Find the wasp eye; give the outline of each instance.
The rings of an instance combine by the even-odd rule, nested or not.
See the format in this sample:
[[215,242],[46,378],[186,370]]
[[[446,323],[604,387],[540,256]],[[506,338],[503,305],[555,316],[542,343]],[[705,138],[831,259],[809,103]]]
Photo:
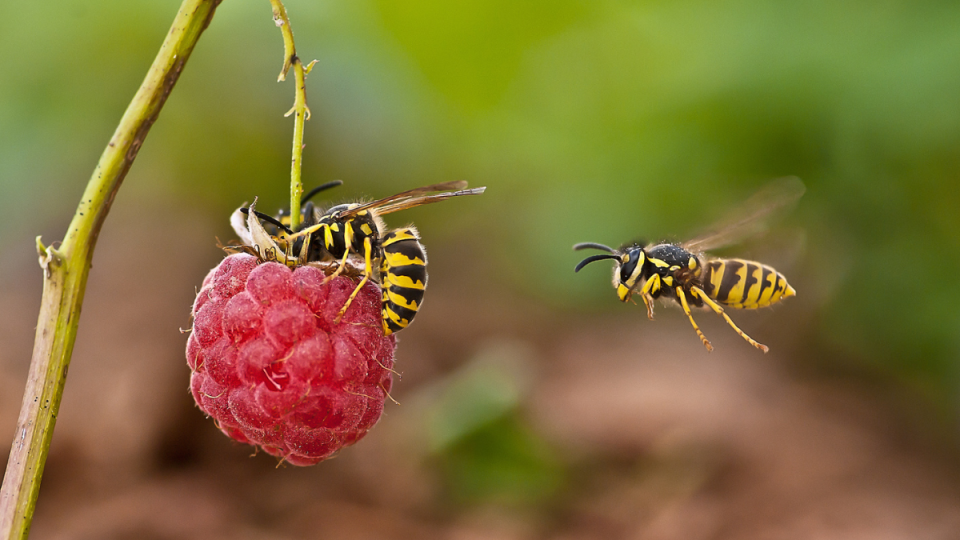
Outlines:
[[620,269],[620,281],[625,283],[629,282],[636,270],[639,262],[640,255],[643,251],[639,250],[631,250],[622,255],[622,263]]

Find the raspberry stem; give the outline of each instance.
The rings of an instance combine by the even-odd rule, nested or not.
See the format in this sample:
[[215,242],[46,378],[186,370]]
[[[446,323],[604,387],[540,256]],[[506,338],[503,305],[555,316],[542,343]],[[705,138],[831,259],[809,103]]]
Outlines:
[[184,67],[198,39],[209,23],[220,0],[184,0],[170,30],[144,80],[134,96],[94,170],[65,236],[58,249],[43,246],[38,237],[37,245],[44,276],[43,292],[32,358],[21,409],[0,494],[0,538],[26,538],[29,532],[43,471],[54,429],[74,343],[87,280],[98,235],[118,189]]
[[290,212],[290,228],[296,230],[299,225],[300,215],[299,211],[302,193],[302,179],[301,175],[304,127],[305,120],[310,119],[310,111],[306,102],[305,79],[317,60],[304,67],[296,52],[292,29],[286,10],[281,0],[270,0],[276,25],[280,28],[284,44],[284,63],[277,82],[284,81],[287,73],[292,66],[294,70],[296,84],[294,105],[284,116],[294,115],[294,130],[292,150]]

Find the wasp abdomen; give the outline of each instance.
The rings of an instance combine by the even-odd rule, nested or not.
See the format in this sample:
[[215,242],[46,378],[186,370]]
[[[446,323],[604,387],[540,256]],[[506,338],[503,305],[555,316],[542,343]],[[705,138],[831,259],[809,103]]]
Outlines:
[[793,296],[797,293],[787,282],[786,278],[770,266],[753,261],[738,259],[714,259],[707,262],[707,268],[703,281],[705,291],[712,299],[734,308],[755,309],[769,306],[787,297]]
[[392,231],[383,236],[381,244],[383,251],[380,273],[382,292],[382,315],[385,335],[401,330],[410,324],[421,305],[427,281],[426,256],[415,229],[411,228],[405,228]]

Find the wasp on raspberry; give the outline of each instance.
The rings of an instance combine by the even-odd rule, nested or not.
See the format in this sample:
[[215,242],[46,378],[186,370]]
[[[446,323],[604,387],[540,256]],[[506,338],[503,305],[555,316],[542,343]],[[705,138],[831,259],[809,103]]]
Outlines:
[[[416,188],[371,202],[339,204],[326,210],[317,209],[309,200],[321,191],[342,184],[339,180],[321,185],[305,195],[301,207],[301,223],[295,232],[289,228],[289,214],[281,212],[276,218],[255,211],[255,203],[235,213],[232,222],[239,236],[250,246],[257,246],[261,253],[269,251],[278,261],[293,265],[335,261],[336,267],[326,280],[331,280],[343,272],[351,255],[363,259],[362,278],[339,312],[337,320],[343,315],[366,282],[372,280],[379,283],[382,293],[382,323],[385,336],[400,330],[409,325],[419,309],[427,283],[426,254],[417,231],[413,226],[389,231],[381,219],[383,215],[460,196],[482,194],[486,187],[467,189],[466,181],[454,181]],[[274,235],[263,228],[260,219],[271,225]],[[245,229],[243,216],[238,214],[247,214]]]
[[653,301],[662,296],[679,303],[706,349],[712,351],[712,346],[693,319],[690,307],[708,307],[723,318],[747,342],[766,353],[770,348],[754,340],[741,330],[726,313],[721,305],[737,309],[755,309],[767,307],[797,293],[783,275],[771,266],[754,261],[709,257],[703,252],[733,244],[753,234],[769,215],[798,199],[806,191],[803,183],[794,176],[772,181],[738,208],[729,219],[716,226],[708,233],[684,243],[661,243],[645,246],[641,241],[625,245],[618,249],[596,243],[580,243],[573,246],[574,250],[595,249],[607,252],[585,258],[575,268],[576,273],[592,262],[609,259],[616,261],[613,285],[621,302],[627,302],[635,292],[640,295],[647,309],[648,319],[654,319]]

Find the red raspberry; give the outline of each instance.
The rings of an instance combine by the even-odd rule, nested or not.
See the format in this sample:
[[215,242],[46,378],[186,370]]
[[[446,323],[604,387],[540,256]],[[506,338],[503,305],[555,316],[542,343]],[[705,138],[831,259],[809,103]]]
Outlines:
[[394,362],[395,336],[384,337],[381,320],[381,296],[377,286],[369,283],[361,290],[339,323],[333,322],[357,283],[342,275],[322,285],[325,274],[318,268],[304,265],[293,270],[276,262],[258,263],[256,256],[234,253],[206,276],[193,308],[194,324],[186,348],[188,364],[192,370],[191,389],[198,406],[216,421],[219,428],[234,440],[260,446],[268,453],[295,465],[313,465],[358,440],[378,421],[392,383],[391,370]]

